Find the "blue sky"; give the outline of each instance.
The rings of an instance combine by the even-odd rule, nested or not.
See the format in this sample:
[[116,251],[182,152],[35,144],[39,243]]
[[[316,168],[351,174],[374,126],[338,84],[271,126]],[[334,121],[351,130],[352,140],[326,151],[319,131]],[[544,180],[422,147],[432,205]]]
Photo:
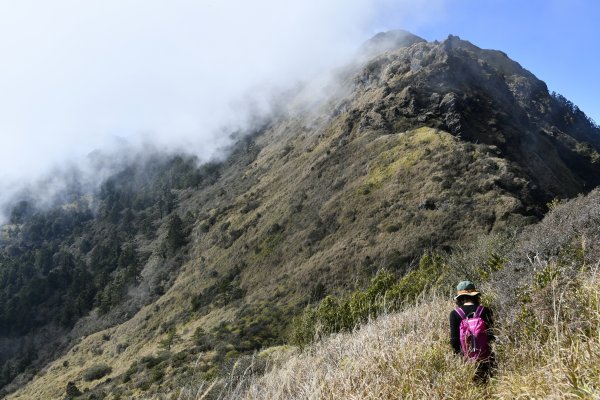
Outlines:
[[463,0],[441,1],[432,0],[430,12],[425,15],[407,16],[405,8],[391,2],[380,10],[374,29],[385,30],[402,24],[404,28],[428,40],[443,39],[449,34],[457,35],[480,47],[502,50],[546,83],[550,89],[560,93],[572,101],[597,122],[600,123],[600,39],[600,0]]

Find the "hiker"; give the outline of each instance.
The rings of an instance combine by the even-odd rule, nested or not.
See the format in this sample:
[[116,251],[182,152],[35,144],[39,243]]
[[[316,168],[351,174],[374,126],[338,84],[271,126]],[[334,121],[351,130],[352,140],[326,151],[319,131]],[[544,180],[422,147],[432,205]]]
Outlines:
[[461,281],[457,286],[457,294],[454,298],[457,306],[455,310],[451,311],[449,318],[450,322],[450,341],[455,354],[462,354],[465,359],[469,361],[477,362],[476,381],[487,382],[494,366],[494,357],[490,347],[490,342],[494,339],[492,314],[490,310],[480,305],[480,292],[476,290],[474,283],[470,281]]

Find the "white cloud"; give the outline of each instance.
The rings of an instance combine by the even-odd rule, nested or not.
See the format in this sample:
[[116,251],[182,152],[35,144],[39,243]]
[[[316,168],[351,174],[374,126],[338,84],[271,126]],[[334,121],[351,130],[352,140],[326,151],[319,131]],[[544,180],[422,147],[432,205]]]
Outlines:
[[133,145],[149,141],[160,148],[192,150],[202,158],[208,158],[229,141],[220,127],[243,125],[250,108],[244,106],[244,98],[264,105],[272,89],[289,86],[343,63],[373,31],[382,10],[423,6],[424,1],[406,2],[394,7],[389,0],[295,0],[291,1],[261,0],[246,1],[238,0],[99,0],[91,1],[69,0],[0,0],[0,139],[0,187],[37,178],[54,168],[82,157],[94,150],[115,148],[124,139]]
[[[230,102],[251,88],[263,84],[280,85],[334,62],[350,50],[350,45],[360,32],[354,25],[360,10],[347,9],[340,0],[321,7],[316,0],[292,3],[272,1],[130,1],[107,0],[92,2],[61,0],[46,2],[21,0],[0,3],[0,53],[4,62],[0,74],[0,133],[3,137],[0,158],[2,175],[34,173],[51,163],[104,146],[115,135],[135,140],[145,135],[163,145],[180,144],[185,141],[210,147],[216,127],[233,120],[242,110],[230,110]],[[335,17],[346,19],[345,26],[339,26]],[[346,15],[336,16],[335,10],[344,10]]]

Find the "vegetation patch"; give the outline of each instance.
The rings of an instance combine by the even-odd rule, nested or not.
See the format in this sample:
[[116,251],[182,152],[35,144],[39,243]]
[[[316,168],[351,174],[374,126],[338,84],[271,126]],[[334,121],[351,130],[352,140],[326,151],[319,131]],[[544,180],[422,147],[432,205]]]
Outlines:
[[85,381],[92,381],[100,379],[112,372],[112,368],[105,364],[97,364],[90,367],[84,371],[82,378]]
[[225,275],[217,280],[214,284],[197,295],[191,298],[191,306],[194,311],[199,311],[209,306],[209,305],[220,306],[226,305],[233,301],[240,299],[244,296],[244,290],[239,286],[241,267],[238,265]]
[[284,235],[280,232],[276,232],[278,233],[273,233],[266,236],[255,249],[254,256],[259,260],[266,258],[272,254],[275,250],[284,240]]
[[422,161],[435,150],[439,152],[443,148],[451,148],[454,144],[449,134],[444,132],[429,128],[419,128],[419,129],[398,135],[397,143],[391,148],[382,152],[371,162],[368,174],[366,180],[358,189],[359,194],[368,194],[384,186],[384,183],[388,181],[396,175],[398,171],[410,169]]
[[433,254],[426,254],[421,257],[418,267],[398,280],[394,274],[383,271],[378,273],[372,280],[367,288],[363,290],[357,290],[344,297],[327,296],[316,306],[309,305],[300,316],[293,319],[290,340],[293,344],[304,346],[315,340],[335,332],[350,330],[356,326],[378,316],[383,312],[393,311],[413,302],[419,294],[427,288],[435,287],[442,280],[442,276],[447,269],[441,256]]

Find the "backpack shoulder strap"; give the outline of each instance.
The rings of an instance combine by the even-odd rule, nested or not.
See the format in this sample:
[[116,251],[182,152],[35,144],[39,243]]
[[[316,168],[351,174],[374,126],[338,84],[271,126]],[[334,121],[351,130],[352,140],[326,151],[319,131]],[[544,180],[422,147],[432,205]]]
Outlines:
[[460,316],[461,319],[465,319],[466,315],[464,311],[459,307],[456,307],[455,309],[456,313]]
[[473,315],[477,318],[480,318],[482,313],[483,313],[484,309],[484,307],[480,305],[479,305],[475,312],[475,315]]

